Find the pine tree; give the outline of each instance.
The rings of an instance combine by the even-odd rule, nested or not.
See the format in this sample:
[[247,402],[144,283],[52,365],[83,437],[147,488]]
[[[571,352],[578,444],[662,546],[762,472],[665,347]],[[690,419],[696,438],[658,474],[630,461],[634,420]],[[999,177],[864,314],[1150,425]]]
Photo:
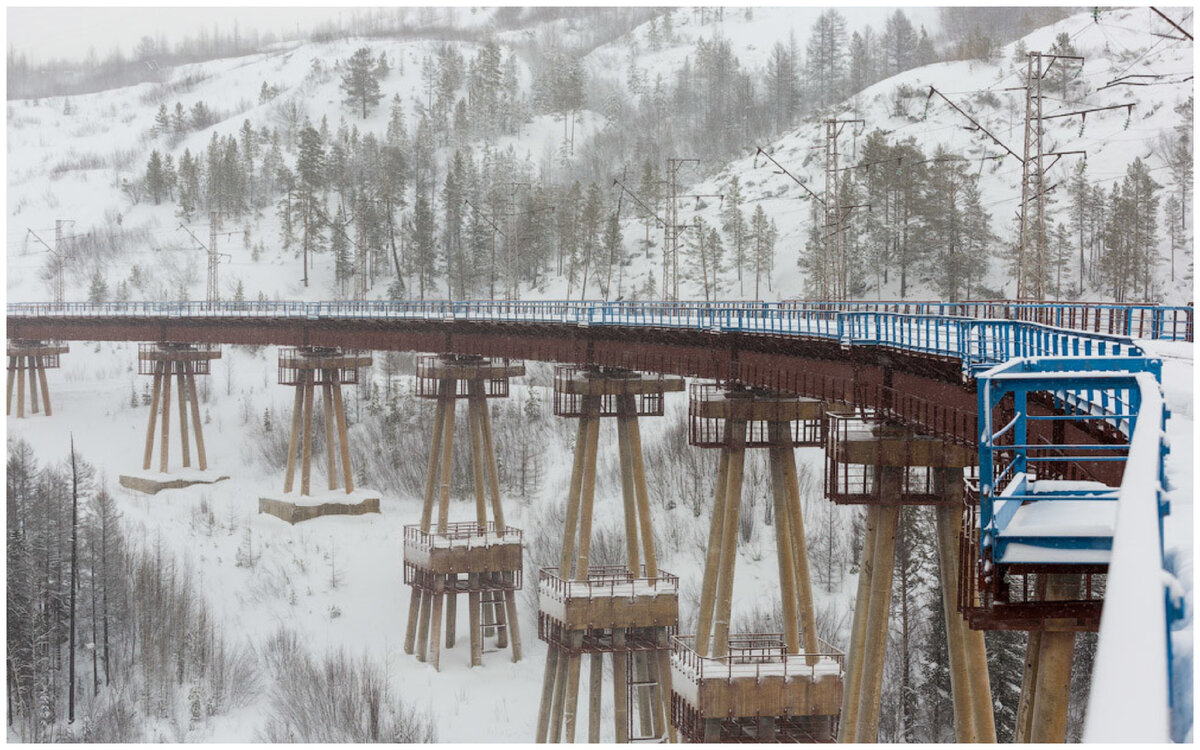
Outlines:
[[436,258],[435,225],[432,207],[428,198],[423,190],[417,190],[410,229],[410,242],[413,271],[417,274],[419,299],[424,300],[427,289],[433,290],[433,280],[436,276],[437,266]]
[[1149,175],[1149,171],[1139,157],[1128,166],[1125,178],[1120,186],[1114,184],[1101,262],[1115,302],[1122,303],[1139,294],[1148,301],[1152,295],[1153,267],[1157,263],[1158,225],[1158,186]]
[[797,61],[782,42],[775,42],[767,62],[766,81],[766,95],[770,108],[775,132],[781,131],[791,126],[799,104],[800,86],[797,71]]
[[330,235],[330,250],[334,258],[335,281],[338,286],[338,291],[343,298],[347,298],[349,281],[354,277],[354,264],[346,229],[349,222],[346,216],[344,205],[339,203],[338,210],[332,223]]
[[885,58],[888,74],[897,74],[914,67],[919,38],[909,20],[902,10],[898,9],[886,19],[884,35]]
[[1187,100],[1176,106],[1174,111],[1180,118],[1179,124],[1175,126],[1176,134],[1166,149],[1166,160],[1176,186],[1180,208],[1179,221],[1181,230],[1185,230],[1187,218],[1191,213],[1189,209],[1189,199],[1193,186],[1194,163],[1193,148],[1194,131],[1193,122],[1193,97],[1189,96]]
[[97,270],[92,275],[89,288],[88,301],[94,304],[101,303],[107,301],[108,295],[108,290],[106,281],[101,271]]
[[179,196],[178,201],[181,213],[186,221],[190,221],[197,210],[200,197],[200,167],[191,154],[190,150],[186,149],[180,159],[178,171]]
[[1164,219],[1167,229],[1170,253],[1170,279],[1173,284],[1176,278],[1176,251],[1185,247],[1186,238],[1183,229],[1183,210],[1177,195],[1171,194],[1164,205]]
[[159,105],[160,106],[157,114],[155,118],[155,124],[153,130],[155,136],[165,136],[171,132],[171,120],[165,103]]
[[462,151],[456,150],[450,167],[447,172],[442,193],[444,211],[443,232],[444,261],[447,277],[447,288],[453,290],[451,295],[467,299],[467,264],[464,252],[463,233],[464,217],[465,183],[467,169]]
[[375,107],[382,97],[379,84],[377,63],[368,47],[361,47],[346,61],[346,72],[342,77],[341,88],[345,94],[345,103],[361,111],[361,118],[366,120],[369,110]]
[[298,205],[302,223],[301,227],[303,281],[306,288],[308,284],[308,271],[311,256],[322,248],[324,238],[321,232],[323,227],[320,192],[324,185],[325,153],[320,133],[309,125],[300,132],[300,146],[296,164],[296,176],[295,199]]
[[756,206],[750,225],[749,234],[749,241],[752,248],[753,259],[755,272],[754,299],[762,299],[762,282],[765,278],[767,291],[771,289],[771,283],[774,266],[775,245],[778,233],[774,220],[768,220],[761,203]]
[[728,241],[728,246],[732,253],[732,263],[737,272],[739,297],[744,296],[744,270],[748,263],[749,239],[749,228],[741,208],[743,201],[738,178],[735,174],[731,179],[725,191],[721,215],[721,226]]
[[604,231],[603,242],[603,254],[606,260],[607,270],[605,277],[603,293],[606,300],[612,298],[612,279],[614,268],[619,269],[617,297],[622,296],[621,283],[623,279],[626,260],[619,220],[615,210],[609,214]]
[[158,150],[153,150],[147,164],[145,179],[146,187],[156,206],[160,203],[166,189],[162,158]]
[[845,19],[837,10],[829,9],[822,12],[813,26],[807,47],[808,58],[807,65],[808,80],[812,97],[820,108],[843,98],[846,68],[845,53],[847,48]]

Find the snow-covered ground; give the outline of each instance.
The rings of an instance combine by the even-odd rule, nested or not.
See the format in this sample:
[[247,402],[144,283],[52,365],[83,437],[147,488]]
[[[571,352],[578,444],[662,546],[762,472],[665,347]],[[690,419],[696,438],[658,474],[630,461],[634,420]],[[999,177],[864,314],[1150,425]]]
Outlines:
[[[231,479],[149,497],[117,489],[117,475],[139,469],[148,407],[129,405],[148,380],[136,375],[136,346],[76,343],[49,377],[55,416],[6,421],[9,437],[28,440],[44,462],[65,456],[72,435],[80,454],[104,472],[136,541],[162,545],[188,561],[225,633],[257,646],[283,625],[299,632],[316,655],[340,647],[383,663],[396,694],[433,717],[440,741],[532,741],[546,651],[536,629],[536,571],[527,570],[519,610],[524,659],[512,665],[506,652],[484,654],[484,668],[470,668],[466,644],[441,652],[441,674],[402,652],[410,591],[402,584],[402,528],[420,516],[419,499],[380,486],[380,515],[318,519],[293,526],[257,512],[258,497],[279,495],[283,478],[263,469],[249,429],[267,407],[274,415],[290,414],[291,390],[275,383],[275,350],[228,348],[201,386],[210,467]],[[40,275],[48,255],[29,230],[52,245],[55,220],[70,220],[63,234],[105,229],[130,236],[130,253],[69,270],[66,299],[86,299],[91,272],[100,267],[112,288],[136,267],[151,282],[134,299],[204,298],[204,257],[180,226],[172,205],[132,204],[121,191],[122,181],[143,174],[151,149],[167,147],[148,135],[159,101],[149,84],[70,98],[70,114],[61,98],[8,102],[6,298],[10,301],[46,301],[51,291]],[[419,61],[435,52],[436,43],[354,40],[281,46],[266,53],[179,68],[171,81],[196,80],[165,97],[168,103],[206,101],[223,117],[215,126],[190,134],[170,151],[202,153],[214,133],[233,135],[242,124],[281,126],[283,102],[296,101],[315,124],[326,116],[333,131],[343,116],[362,131],[383,132],[392,95],[402,95],[412,131],[413,98],[423,91]],[[1087,149],[1089,178],[1109,187],[1139,155],[1162,183],[1168,173],[1152,144],[1179,123],[1173,108],[1192,94],[1192,46],[1151,36],[1148,8],[1107,10],[1098,24],[1085,12],[1029,35],[1025,48],[1046,50],[1062,31],[1088,60],[1081,74],[1091,107],[1137,101],[1130,117],[1122,111],[1051,121],[1047,138],[1057,150]],[[869,87],[840,110],[889,132],[894,141],[912,136],[929,156],[939,144],[973,159],[1002,153],[947,106],[925,96],[931,84],[968,110],[1013,149],[1020,150],[1023,102],[1018,91],[1011,44],[992,63],[952,62],[912,70]],[[1193,345],[1152,343],[1146,349],[1164,360],[1172,512],[1165,525],[1167,559],[1186,596],[1186,625],[1173,636],[1178,672],[1191,678],[1193,519]],[[327,256],[318,257],[311,286],[302,286],[294,253],[277,251],[278,221],[269,211],[241,226],[249,236],[222,237],[221,297],[231,298],[240,279],[247,299],[315,300],[332,297],[333,263]],[[772,295],[786,299],[800,294],[804,281],[794,260],[808,233],[809,207],[799,187],[755,158],[748,154],[725,165],[706,165],[690,193],[719,193],[733,174],[740,176],[748,208],[759,202],[780,228]],[[770,48],[794,30],[801,45],[818,10],[806,8],[755,9],[751,19],[732,9],[722,24],[702,26],[676,12],[677,45],[638,56],[636,66],[671,76],[699,36],[725,35],[747,68],[760,74]],[[381,105],[365,121],[349,118],[327,64],[365,45],[393,60]],[[681,612],[694,612],[707,532],[707,515],[654,506],[656,531],[686,536],[678,552],[660,559],[661,567],[679,575]],[[778,586],[773,534],[764,531],[738,553],[735,617],[769,607]],[[542,493],[527,506],[506,498],[506,520],[527,533],[562,503],[570,470],[570,445],[550,444]],[[1020,167],[1011,159],[980,162],[982,193],[998,234],[1007,240],[1019,195]],[[822,184],[819,117],[763,148],[814,189]],[[527,124],[499,146],[553,165],[564,124],[547,115]],[[261,702],[197,727],[188,739],[215,742],[252,740],[264,716]],[[631,41],[645,45],[646,25],[595,51],[584,61],[595,75],[625,83]],[[833,613],[826,639],[841,644],[857,577],[851,573],[834,593],[817,590],[818,606]],[[596,528],[621,529],[619,487],[599,488]],[[574,129],[578,145],[608,124],[598,112],[584,111]],[[1098,88],[1118,75],[1161,74],[1158,86]],[[706,207],[680,206],[680,222],[717,221],[715,201]],[[1163,301],[1191,302],[1193,285],[1180,274]],[[801,448],[796,456],[820,482],[822,452]],[[628,280],[656,273],[655,260],[636,255]],[[646,446],[660,437],[667,420],[644,420]],[[885,8],[853,16],[851,28],[869,20],[880,29]],[[554,280],[540,293],[551,299],[565,297],[566,283]],[[276,100],[258,103],[262,83],[282,89]],[[611,702],[606,699],[601,740],[611,740]],[[624,234],[630,247],[643,232],[629,219]],[[912,14],[913,24],[932,23],[933,8]],[[884,299],[899,295],[895,281],[875,292]],[[471,518],[468,506],[455,502],[454,519]],[[685,396],[667,396],[676,418]],[[255,261],[249,247],[261,241],[268,249]],[[455,42],[468,59],[479,45]],[[910,296],[933,297],[919,282]],[[697,297],[701,289],[685,285],[683,297]],[[615,445],[605,424],[602,446]],[[850,159],[859,142],[847,135]]]
[[[279,496],[284,478],[263,468],[250,430],[268,407],[276,417],[276,430],[285,429],[293,395],[290,388],[276,384],[275,349],[225,347],[210,376],[197,378],[210,468],[231,478],[217,483],[145,496],[117,487],[117,474],[140,473],[148,406],[129,406],[133,390],[140,394],[150,379],[136,375],[136,345],[73,343],[60,370],[48,372],[55,415],[7,420],[9,438],[26,440],[44,462],[66,457],[71,436],[80,455],[98,468],[115,495],[133,541],[151,547],[158,543],[192,565],[195,578],[228,637],[259,646],[281,626],[296,630],[317,656],[339,647],[382,663],[396,695],[432,716],[440,742],[530,742],[534,737],[546,647],[537,637],[536,601],[537,577],[527,550],[524,589],[518,600],[524,659],[513,665],[507,652],[485,653],[483,668],[469,667],[466,606],[458,607],[460,645],[441,652],[440,673],[402,652],[410,590],[402,580],[403,527],[420,517],[420,497],[399,495],[389,487],[366,487],[380,492],[382,513],[351,517],[326,517],[291,525],[257,511],[259,497]],[[683,504],[669,511],[653,503],[655,534],[685,534],[680,552],[660,556],[661,569],[681,574],[680,601],[689,618],[697,600],[708,524],[707,511],[698,519]],[[779,590],[773,531],[760,528],[751,544],[740,546],[734,619],[769,606]],[[524,530],[527,545],[531,530],[565,495],[571,464],[570,446],[550,445],[542,493],[529,506],[505,497],[506,523]],[[191,741],[227,742],[252,740],[264,719],[264,702],[197,726],[187,737]],[[624,528],[619,483],[600,482],[596,495],[594,529],[611,533]],[[816,588],[818,605],[844,614],[856,580],[850,574],[833,595]],[[614,426],[606,421],[601,436],[601,476],[617,463]],[[644,446],[653,446],[665,427],[667,419],[641,419]],[[451,520],[473,520],[473,499],[464,497],[451,504]],[[797,460],[819,477],[821,454],[817,449],[800,449]],[[606,691],[602,740],[611,741],[611,704]],[[687,398],[680,394],[666,397],[676,420]],[[347,388],[348,411],[353,413],[359,393]],[[172,468],[179,465],[174,444]],[[411,459],[424,466],[425,455]]]

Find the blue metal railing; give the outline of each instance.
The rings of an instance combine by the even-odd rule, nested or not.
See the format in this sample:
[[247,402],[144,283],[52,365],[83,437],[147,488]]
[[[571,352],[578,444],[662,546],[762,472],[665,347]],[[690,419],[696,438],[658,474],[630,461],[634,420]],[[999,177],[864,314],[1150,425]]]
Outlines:
[[592,303],[553,301],[433,301],[257,302],[140,302],[118,303],[21,303],[8,305],[9,316],[48,317],[84,317],[249,318],[358,319],[513,322],[696,329],[706,331],[802,336],[836,341],[843,346],[870,345],[960,360],[967,375],[1016,357],[1105,356],[1139,356],[1141,351],[1131,337],[1062,328],[1024,320],[978,319],[940,314],[934,308],[954,309],[959,305],[914,304],[910,307],[930,312],[904,312],[827,309],[823,306],[785,303],[623,302]]
[[642,325],[692,317],[737,327],[754,318],[781,321],[833,319],[845,313],[873,313],[1028,322],[1061,329],[1131,338],[1193,341],[1193,307],[1185,306],[1122,305],[1102,303],[1027,303],[1006,301],[930,302],[818,302],[672,302],[466,301],[434,300],[426,301],[262,302],[143,302],[90,304],[86,303],[22,303],[8,306],[11,315],[16,309],[31,314],[76,314],[80,311],[103,310],[133,314],[193,315],[200,313],[227,315],[331,314],[336,315],[364,315],[407,318],[452,314],[468,318],[483,316],[522,317],[595,322],[620,318]]
[[[1106,689],[1094,691],[1088,714],[1087,738],[1096,741],[1168,741],[1174,669],[1169,634],[1183,614],[1171,594],[1163,543],[1163,522],[1170,509],[1165,493],[1165,421],[1168,415],[1161,394],[1161,360],[1143,357],[1075,358],[1055,359],[1017,358],[977,375],[979,407],[980,553],[982,561],[1003,561],[1007,543],[1034,544],[1053,550],[1046,559],[1065,564],[1095,559],[1088,551],[1108,550],[1109,569],[1094,679]],[[1112,537],[1092,537],[1067,528],[1061,538],[1003,536],[1018,510],[1029,502],[1110,501],[1117,502]],[[1041,461],[1068,462],[1119,461],[1127,464],[1118,488],[1073,482],[1045,495],[1032,489],[1030,479]],[[1033,420],[1098,421],[1128,436],[1127,446],[1051,444],[1031,444],[1028,429]],[[1140,659],[1166,666],[1164,679],[1138,680],[1127,677],[1128,644],[1137,638]],[[1026,407],[1032,393],[1050,394],[1056,414],[1031,417]],[[1013,416],[996,419],[1005,396],[1012,395]],[[1157,559],[1146,553],[1157,548]]]

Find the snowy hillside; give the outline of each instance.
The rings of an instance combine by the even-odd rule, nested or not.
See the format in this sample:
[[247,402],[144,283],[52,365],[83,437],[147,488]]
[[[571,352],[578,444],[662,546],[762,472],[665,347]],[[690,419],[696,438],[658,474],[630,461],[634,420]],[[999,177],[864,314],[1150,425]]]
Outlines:
[[[1163,158],[1159,140],[1169,138],[1181,121],[1173,109],[1192,97],[1193,49],[1191,43],[1177,43],[1149,34],[1144,23],[1147,9],[1109,11],[1096,23],[1088,12],[1076,15],[1004,47],[994,63],[957,62],[928,65],[877,83],[823,116],[865,120],[865,126],[847,127],[841,141],[844,164],[854,164],[865,135],[878,128],[894,141],[912,138],[929,158],[940,147],[971,160],[971,169],[979,174],[984,207],[993,217],[993,229],[999,236],[997,256],[1016,243],[1014,218],[1020,205],[1022,165],[941,99],[930,95],[930,85],[944,94],[1017,154],[1022,154],[1025,97],[1022,85],[1026,63],[1014,61],[1014,48],[1049,51],[1059,33],[1067,33],[1078,54],[1087,59],[1073,80],[1087,93],[1071,104],[1051,97],[1044,114],[1130,104],[1132,112],[1122,109],[1048,121],[1046,135],[1047,151],[1086,151],[1087,180],[1106,187],[1121,181],[1135,156],[1146,162],[1157,183],[1170,185],[1170,168]],[[731,177],[739,176],[747,205],[759,200],[780,226],[776,285],[801,295],[804,279],[792,256],[809,232],[809,200],[805,191],[763,158],[751,155],[726,165],[717,175],[688,189],[699,194],[722,192]],[[794,134],[760,146],[819,195],[824,185],[824,123],[816,118],[795,128]],[[1182,305],[1192,301],[1192,281],[1180,272],[1190,260],[1190,248],[1185,262],[1177,262],[1176,284],[1164,283],[1163,302]],[[1001,277],[1006,271],[995,257],[990,267],[994,288],[1010,298],[1016,295],[1015,281]],[[1049,172],[1047,184],[1066,183],[1078,156],[1070,156]],[[899,299],[898,282],[870,290],[869,299]],[[713,205],[698,214],[717,224],[719,206]],[[928,287],[919,287],[908,297],[938,298]],[[1101,87],[1118,79],[1151,85]],[[1103,299],[1103,290],[1093,288],[1083,299]],[[1164,238],[1159,257],[1170,258]],[[1057,199],[1065,204],[1065,188],[1059,188]]]
[[[340,138],[371,133],[384,140],[397,96],[411,136],[433,99],[424,67],[437,57],[441,42],[346,39],[334,42],[283,45],[269,52],[173,69],[163,84],[147,84],[78,97],[8,102],[8,295],[13,301],[50,298],[45,272],[56,220],[65,220],[68,299],[87,298],[101,281],[109,298],[203,298],[205,254],[179,225],[188,224],[201,242],[209,241],[205,205],[183,218],[173,194],[155,206],[145,190],[146,164],[155,149],[179,162],[185,149],[202,161],[214,135],[237,139],[248,121],[263,160],[273,137],[282,141],[278,165],[294,170],[298,131],[306,122]],[[759,291],[764,298],[805,296],[806,273],[797,266],[811,223],[806,193],[754,152],[759,145],[818,194],[823,193],[823,118],[862,118],[866,125],[847,128],[838,145],[847,176],[863,179],[858,151],[868,133],[880,129],[892,144],[912,137],[927,159],[939,148],[970,160],[994,236],[982,289],[1011,296],[1017,292],[1006,264],[1015,240],[1021,173],[1019,162],[997,146],[942,100],[928,94],[932,84],[1015,152],[1021,153],[1024,104],[1021,86],[1025,64],[1014,48],[1049,51],[1061,33],[1087,61],[1070,76],[1070,103],[1048,91],[1047,113],[1133,103],[1132,113],[1116,110],[1047,121],[1046,151],[1087,150],[1087,181],[1106,188],[1121,180],[1134,157],[1144,160],[1164,199],[1175,190],[1161,144],[1182,123],[1175,109],[1191,96],[1192,45],[1156,36],[1163,24],[1141,9],[1075,15],[992,54],[991,62],[965,61],[922,66],[879,81],[840,105],[794,124],[783,138],[739,145],[746,157],[724,164],[687,165],[679,174],[681,194],[724,194],[733,175],[741,180],[746,219],[760,204],[777,226],[771,291]],[[660,275],[661,229],[655,225],[644,248],[645,225],[611,179],[622,174],[635,190],[639,164],[603,164],[604,152],[588,150],[591,137],[621,127],[620,112],[648,105],[649,92],[634,93],[629,80],[672,82],[685,65],[697,66],[697,42],[726,41],[756,86],[763,86],[774,44],[802,44],[819,8],[790,8],[727,12],[718,20],[676,11],[669,36],[647,23],[583,57],[589,89],[584,106],[567,119],[550,112],[529,117],[489,142],[459,141],[477,154],[504,155],[518,170],[513,179],[542,183],[593,173],[608,212],[625,203],[620,216],[627,261],[624,294]],[[278,184],[247,214],[222,218],[220,296],[233,297],[240,279],[246,298],[293,299],[338,297],[334,257],[323,251],[314,259],[314,284],[301,285],[297,246],[282,250]],[[581,28],[560,22],[497,35],[515,88],[527,108],[535,94],[532,65],[543,63],[520,52],[532,39],[560,46],[580,37]],[[363,120],[342,102],[340,83],[346,60],[361,46],[387,58],[391,70],[381,79],[381,102]],[[1190,301],[1190,223],[1176,261],[1176,281],[1171,284],[1166,220],[1159,219],[1157,279],[1162,302]],[[154,129],[159,106],[190,113],[201,102],[211,121],[170,138]],[[446,207],[441,189],[456,147],[440,136],[435,148],[433,208],[439,225]],[[559,270],[520,290],[523,297],[580,295]],[[722,200],[679,201],[679,222],[690,225],[697,216],[718,227]],[[871,279],[860,293],[869,298],[895,298],[901,292],[894,277],[885,285]],[[1068,222],[1064,184],[1051,191],[1050,222]],[[1048,171],[1047,184],[1065,183],[1080,157],[1068,156]],[[917,275],[904,292],[909,298],[937,297],[926,273]],[[718,297],[754,296],[726,268]],[[483,40],[447,44],[464,61],[474,61]],[[913,11],[913,27],[936,24],[935,8]],[[853,19],[881,29],[887,14],[880,8]],[[1078,296],[1104,299],[1109,290],[1089,280]],[[681,297],[704,297],[700,281],[685,279]],[[502,219],[500,210],[487,202],[477,223]],[[249,163],[267,185],[275,181],[266,164]],[[585,291],[588,298],[619,295],[606,286]],[[374,282],[366,296],[386,296],[387,281]],[[326,210],[331,217],[340,200],[326,189]],[[486,296],[489,286],[474,285],[464,296]],[[687,231],[682,238],[684,256],[695,241]],[[463,12],[475,26],[487,26],[482,17]],[[688,156],[689,145],[680,143],[674,156]],[[443,281],[431,296],[447,295]],[[466,100],[465,83],[455,97]]]
[[[769,112],[766,81],[781,49],[803,50],[821,8],[679,9],[629,30],[563,18],[497,31],[496,10],[460,8],[417,14],[437,39],[356,38],[282,44],[255,54],[168,69],[162,81],[79,96],[8,101],[6,298],[13,302],[50,300],[54,259],[65,258],[65,299],[204,299],[210,206],[218,202],[214,174],[236,175],[239,204],[219,220],[220,298],[310,300],[352,297],[343,254],[368,253],[361,279],[367,298],[463,296],[503,295],[507,234],[532,255],[518,293],[524,299],[648,297],[661,278],[663,233],[633,197],[662,180],[665,159],[692,157],[711,145],[683,84],[700,66],[698,51],[728,44],[757,116]],[[536,569],[557,561],[577,423],[552,415],[551,365],[532,362],[507,399],[492,401],[507,522],[524,530],[525,576],[518,609],[524,659],[513,665],[507,652],[485,652],[483,668],[470,668],[464,607],[459,607],[459,644],[442,652],[440,673],[402,651],[411,591],[403,584],[401,527],[418,519],[434,404],[415,398],[412,357],[382,351],[346,396],[356,480],[381,494],[380,515],[323,518],[293,526],[257,512],[257,497],[280,492],[293,391],[277,382],[276,348],[228,346],[198,389],[210,465],[228,481],[148,496],[118,488],[117,476],[139,468],[151,395],[133,344],[75,343],[49,377],[55,416],[8,420],[10,476],[20,467],[13,450],[23,440],[40,466],[61,469],[70,441],[113,494],[129,548],[194,586],[211,629],[242,669],[238,690],[204,695],[212,681],[167,661],[162,686],[136,675],[112,691],[100,688],[94,612],[79,669],[86,694],[79,711],[97,722],[66,727],[64,705],[38,703],[39,725],[10,727],[9,741],[104,737],[110,741],[287,741],[287,708],[300,690],[279,653],[284,639],[317,662],[338,653],[378,670],[378,681],[442,742],[532,742],[547,651],[537,632]],[[912,66],[823,109],[802,102],[783,128],[738,131],[769,134],[679,172],[679,203],[679,224],[711,228],[701,245],[690,227],[680,239],[682,298],[755,296],[754,265],[739,282],[723,198],[737,177],[746,221],[760,208],[777,233],[758,296],[769,300],[811,296],[808,270],[798,263],[814,233],[810,195],[757,152],[759,146],[817,195],[824,194],[824,118],[863,119],[839,138],[840,164],[855,190],[867,186],[863,147],[876,130],[890,148],[907,142],[922,161],[962,156],[992,231],[970,281],[972,293],[1017,294],[1009,268],[1022,166],[928,88],[932,85],[1014,151],[1023,148],[1025,51],[1049,51],[1064,34],[1085,63],[1048,87],[1045,114],[1131,104],[1125,109],[1047,120],[1046,151],[1087,150],[1086,181],[1108,193],[1138,158],[1161,188],[1153,288],[1163,303],[1193,300],[1191,193],[1171,283],[1165,201],[1180,190],[1168,152],[1192,95],[1193,45],[1164,37],[1167,26],[1142,8],[1073,15],[977,59]],[[907,510],[895,604],[906,613],[903,654],[898,623],[885,667],[880,736],[883,741],[948,742],[954,738],[932,516]],[[716,451],[688,447],[686,396],[667,395],[665,417],[641,420],[660,567],[680,576],[681,633],[694,629],[717,466]],[[818,625],[822,638],[840,647],[848,643],[864,520],[860,508],[826,500],[821,449],[796,450]],[[782,627],[766,452],[750,452],[745,470],[733,629],[773,633]],[[1172,343],[1151,349],[1165,359],[1172,513],[1166,525],[1167,555],[1192,612],[1192,346]],[[601,427],[593,553],[598,564],[621,558],[622,496],[614,424]],[[997,725],[1011,737],[1026,647],[1021,633],[988,634]],[[343,102],[342,79],[355,52],[386,60],[378,100],[365,117]],[[855,280],[863,298],[898,299],[901,277],[863,249]],[[1079,738],[1096,636],[1080,634],[1071,690],[1070,739]],[[1080,157],[1066,156],[1048,171],[1051,222],[1072,229],[1066,186]],[[936,257],[925,256],[911,268],[904,294],[913,300],[940,297]],[[947,58],[957,41],[941,37],[937,8],[906,9],[914,34],[923,27]],[[332,166],[302,204],[305,138]],[[895,8],[848,9],[850,32],[869,24],[881,35]],[[179,170],[156,204],[147,172],[155,153]],[[303,211],[319,214],[307,287],[302,281]],[[453,482],[452,519],[470,518],[473,499],[464,471]],[[725,245],[717,284],[700,270],[710,238]],[[1174,635],[1177,661],[1190,677],[1191,621]],[[1082,299],[1105,299],[1109,288],[1089,276],[1083,286],[1059,285]],[[196,158],[194,203],[184,208],[181,163]],[[854,231],[882,223],[890,208],[852,214]],[[611,217],[621,247],[607,255],[607,278],[598,268]],[[476,110],[480,81],[493,78],[494,112]],[[605,690],[601,742],[613,740],[610,685]],[[469,463],[461,431],[454,446],[458,468]],[[1074,249],[1062,266],[1069,283],[1078,271]],[[1191,30],[1190,9],[1163,9]],[[865,249],[867,229],[847,241]],[[925,195],[915,210],[935,215]],[[579,98],[561,92],[583,82]]]

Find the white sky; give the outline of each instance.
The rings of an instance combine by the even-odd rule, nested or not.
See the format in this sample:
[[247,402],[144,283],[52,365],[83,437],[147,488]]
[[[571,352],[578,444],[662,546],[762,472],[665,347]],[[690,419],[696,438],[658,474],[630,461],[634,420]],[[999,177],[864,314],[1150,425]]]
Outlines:
[[[53,7],[29,4],[29,0],[22,0],[20,5],[8,4],[6,14],[8,51],[15,50],[35,64],[51,59],[84,60],[92,47],[101,60],[119,46],[128,57],[143,36],[163,37],[173,45],[185,36],[196,37],[201,26],[227,34],[237,25],[242,32],[257,28],[262,35],[272,31],[277,37],[307,30],[324,21],[351,17],[356,11],[373,10],[381,6],[426,5],[441,7],[479,5],[468,0],[442,0],[421,4],[394,0],[385,0],[372,7],[336,7],[267,0],[254,6],[192,7],[169,1],[149,4],[134,2],[118,7],[83,0],[77,4],[85,7]],[[725,4],[732,6],[750,5],[764,7],[791,5],[841,7],[848,15],[849,28],[859,27],[851,8],[817,0],[791,0],[759,2],[728,0]],[[621,4],[646,6],[648,0],[628,0],[624,3],[588,2],[577,0],[560,0],[556,2],[535,2],[528,5]],[[905,6],[925,6],[926,14],[935,0],[909,0]],[[488,5],[518,5],[510,2],[496,2]],[[679,5],[668,0],[667,5]]]
[[298,7],[294,5],[274,7],[165,7],[160,3],[153,7],[7,7],[7,48],[23,53],[32,63],[53,59],[81,60],[87,55],[90,46],[102,60],[118,45],[128,56],[143,36],[156,37],[161,34],[172,45],[186,36],[196,37],[200,28],[219,29],[223,35],[233,30],[235,23],[242,32],[256,27],[262,34],[273,32],[276,36],[310,28],[320,22],[349,16],[357,9],[349,7]]

